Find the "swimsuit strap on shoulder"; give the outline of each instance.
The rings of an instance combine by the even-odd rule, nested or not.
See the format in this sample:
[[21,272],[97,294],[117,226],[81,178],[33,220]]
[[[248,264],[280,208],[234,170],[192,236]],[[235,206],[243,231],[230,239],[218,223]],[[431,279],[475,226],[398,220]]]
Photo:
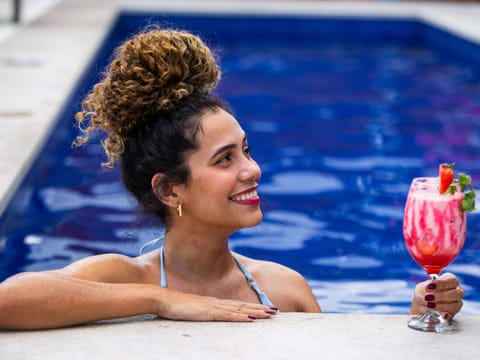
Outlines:
[[243,264],[234,256],[233,257],[237,265],[243,273],[250,285],[257,295],[260,301],[263,305],[273,306],[273,304],[264,292],[260,290],[259,286],[258,285],[253,277]]
[[159,237],[150,241],[149,241],[141,246],[141,247],[138,254],[143,255],[146,248],[154,246],[164,241],[165,237],[164,235],[163,235]]
[[164,256],[163,245],[160,249],[160,255],[159,253],[160,261],[160,284],[162,288],[167,288],[166,269],[165,270],[164,260]]
[[[167,284],[166,273],[164,262],[164,256],[163,245],[162,245],[159,250],[160,266],[160,283],[161,287],[166,288],[167,288]],[[163,242],[165,237],[163,234],[161,237],[157,238],[146,243],[140,248],[140,254],[141,256],[144,252],[145,248],[157,245],[159,243]]]

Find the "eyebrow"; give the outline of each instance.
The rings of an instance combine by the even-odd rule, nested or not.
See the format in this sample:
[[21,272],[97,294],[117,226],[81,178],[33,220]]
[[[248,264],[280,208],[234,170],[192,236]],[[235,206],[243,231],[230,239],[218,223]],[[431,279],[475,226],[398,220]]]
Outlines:
[[[235,144],[230,144],[223,146],[216,150],[212,156],[210,158],[211,160],[218,156],[220,154],[229,150],[236,148],[238,146]],[[243,144],[247,142],[247,138],[246,135],[245,135],[242,141],[242,145]]]

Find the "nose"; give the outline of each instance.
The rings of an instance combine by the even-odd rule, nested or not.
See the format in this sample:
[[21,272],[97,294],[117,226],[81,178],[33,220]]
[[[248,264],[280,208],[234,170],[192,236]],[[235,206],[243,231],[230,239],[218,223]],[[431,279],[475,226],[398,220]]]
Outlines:
[[251,181],[258,182],[261,176],[261,171],[260,167],[256,161],[251,158],[245,158],[242,162],[242,167],[240,171],[238,176],[240,181]]

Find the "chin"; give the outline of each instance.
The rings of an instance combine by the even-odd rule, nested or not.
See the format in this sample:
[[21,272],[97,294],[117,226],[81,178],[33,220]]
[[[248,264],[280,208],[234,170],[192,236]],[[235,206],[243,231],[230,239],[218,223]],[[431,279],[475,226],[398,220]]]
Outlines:
[[263,219],[263,215],[261,211],[259,211],[259,213],[257,217],[255,217],[257,218],[251,221],[253,222],[249,225],[244,226],[246,227],[254,227],[261,223]]
[[260,210],[247,214],[249,215],[244,214],[239,217],[237,217],[235,223],[236,231],[246,228],[251,228],[256,226],[262,222],[263,218],[263,214],[261,210]]

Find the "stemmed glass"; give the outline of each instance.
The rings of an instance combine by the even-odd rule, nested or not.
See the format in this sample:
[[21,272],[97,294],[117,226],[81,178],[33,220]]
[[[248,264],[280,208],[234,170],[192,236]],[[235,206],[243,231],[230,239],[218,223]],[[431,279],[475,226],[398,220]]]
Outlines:
[[[438,193],[439,181],[438,177],[413,178],[406,201],[403,225],[403,233],[407,249],[413,258],[427,273],[432,283],[436,280],[440,272],[455,259],[463,247],[466,234],[466,213],[461,210],[461,203],[465,195],[460,191],[442,194]],[[411,319],[408,323],[409,328],[429,332],[441,332],[454,330],[458,327],[454,320],[446,321],[438,311],[428,310],[425,314]]]

